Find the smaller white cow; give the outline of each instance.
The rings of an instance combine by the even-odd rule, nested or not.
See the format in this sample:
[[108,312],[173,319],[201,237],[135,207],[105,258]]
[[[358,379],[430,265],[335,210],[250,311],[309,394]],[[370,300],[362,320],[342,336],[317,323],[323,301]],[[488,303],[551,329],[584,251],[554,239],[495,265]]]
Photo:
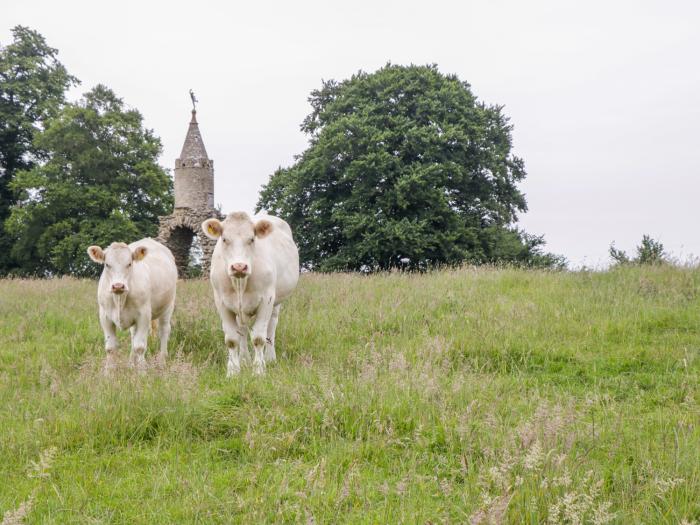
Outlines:
[[176,291],[177,271],[173,255],[168,248],[149,237],[128,245],[118,242],[113,243],[104,251],[98,246],[90,246],[87,251],[92,260],[104,265],[98,285],[99,320],[104,333],[107,357],[105,369],[108,373],[113,367],[118,344],[115,328],[131,330],[131,353],[129,361],[131,365],[143,370],[146,364],[145,354],[151,321],[157,319],[159,327],[160,351],[157,359],[159,364],[164,364],[167,356],[167,346],[171,328],[171,318],[174,308]]
[[251,218],[245,212],[233,212],[222,222],[214,218],[203,221],[202,228],[207,236],[217,241],[212,257],[210,275],[216,307],[221,318],[228,353],[227,376],[232,376],[240,371],[241,357],[248,357],[247,341],[249,328],[254,349],[253,368],[255,373],[260,374],[265,371],[265,362],[276,360],[275,335],[281,304],[293,291],[299,278],[299,256],[289,225],[280,218],[262,214]]

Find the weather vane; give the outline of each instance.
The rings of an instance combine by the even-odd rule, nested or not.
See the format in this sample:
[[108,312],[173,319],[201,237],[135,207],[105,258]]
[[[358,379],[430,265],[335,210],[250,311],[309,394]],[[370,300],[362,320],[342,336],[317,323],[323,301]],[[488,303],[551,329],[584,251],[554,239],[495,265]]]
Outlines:
[[198,100],[195,96],[194,92],[191,88],[189,91],[193,106],[193,111],[196,111],[196,104],[198,101]]

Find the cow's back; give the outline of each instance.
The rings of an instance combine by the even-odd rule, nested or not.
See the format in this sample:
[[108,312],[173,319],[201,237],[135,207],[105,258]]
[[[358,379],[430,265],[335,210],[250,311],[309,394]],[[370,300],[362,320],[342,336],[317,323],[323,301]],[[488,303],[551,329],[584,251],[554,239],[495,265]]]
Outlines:
[[170,250],[160,243],[150,238],[145,238],[128,245],[132,252],[139,246],[143,246],[147,248],[146,256],[141,261],[134,265],[134,271],[144,272],[148,276],[149,290],[152,314],[155,319],[158,315],[174,301],[177,279],[177,269],[174,258]]
[[293,291],[297,284],[299,276],[299,262],[298,249],[293,239],[291,228],[285,221],[277,217],[265,214],[254,216],[254,222],[265,218],[274,225],[269,235],[260,241],[264,246],[264,255],[275,268],[276,280],[276,303],[282,302]]

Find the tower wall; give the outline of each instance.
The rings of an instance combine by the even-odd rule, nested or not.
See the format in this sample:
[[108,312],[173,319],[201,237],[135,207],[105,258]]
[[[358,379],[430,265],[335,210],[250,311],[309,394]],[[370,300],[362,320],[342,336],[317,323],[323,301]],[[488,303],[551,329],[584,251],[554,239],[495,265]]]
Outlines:
[[[179,158],[176,162],[176,167],[174,171],[174,188],[175,208],[190,208],[193,210],[208,210],[214,208],[214,179],[213,166],[183,166]],[[208,164],[213,164],[210,160]]]
[[[177,208],[172,215],[160,217],[160,226],[157,240],[165,244],[172,252],[178,268],[178,273],[181,278],[185,276],[188,264],[192,237],[197,236],[203,253],[202,262],[203,277],[208,278],[211,259],[216,242],[205,235],[201,228],[202,222],[210,218],[217,218],[223,221],[225,217],[215,209],[204,209],[194,210],[190,208]],[[192,234],[187,236],[183,230],[188,230]]]

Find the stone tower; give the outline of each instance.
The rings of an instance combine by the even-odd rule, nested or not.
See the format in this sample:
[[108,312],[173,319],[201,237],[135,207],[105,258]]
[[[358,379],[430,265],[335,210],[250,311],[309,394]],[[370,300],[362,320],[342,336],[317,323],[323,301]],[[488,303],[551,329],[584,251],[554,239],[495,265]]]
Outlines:
[[209,159],[200,133],[196,116],[196,109],[192,109],[192,116],[180,156],[175,162],[174,177],[174,211],[171,215],[160,217],[160,224],[158,240],[166,245],[173,252],[180,277],[186,276],[193,240],[196,238],[202,251],[202,258],[201,262],[204,276],[208,276],[210,262],[215,242],[205,236],[201,228],[201,223],[209,217],[223,218],[219,211],[214,208],[214,179],[213,160]]

